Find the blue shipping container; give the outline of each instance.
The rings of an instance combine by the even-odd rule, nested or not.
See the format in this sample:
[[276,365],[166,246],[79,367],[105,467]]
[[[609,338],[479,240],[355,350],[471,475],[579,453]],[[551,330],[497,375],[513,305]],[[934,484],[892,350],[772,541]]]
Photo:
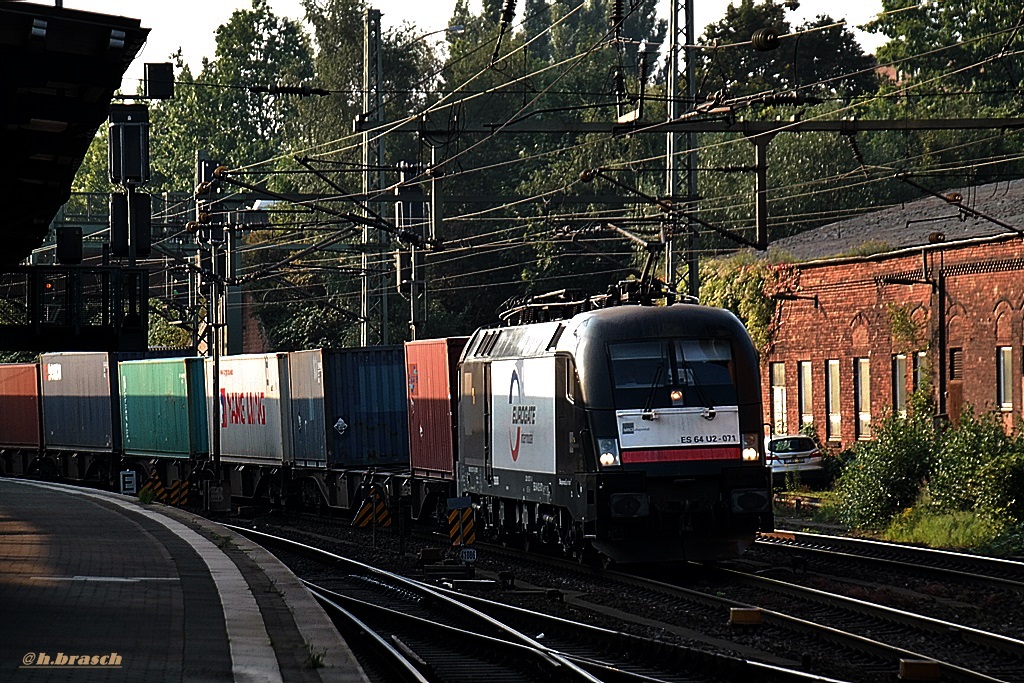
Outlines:
[[403,346],[387,346],[330,350],[323,349],[290,353],[291,423],[296,465],[354,468],[408,466],[407,412]]

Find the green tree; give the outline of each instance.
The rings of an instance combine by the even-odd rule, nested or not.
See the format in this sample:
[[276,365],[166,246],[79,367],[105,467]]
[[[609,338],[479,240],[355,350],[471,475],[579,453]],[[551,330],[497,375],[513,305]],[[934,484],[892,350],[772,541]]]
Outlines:
[[970,103],[968,110],[990,107],[1007,115],[1017,115],[1021,108],[1018,98],[1011,96],[1020,90],[1024,77],[1019,54],[1024,47],[1019,3],[1002,0],[937,0],[926,3],[917,3],[910,0],[882,0],[883,11],[867,30],[884,35],[890,40],[877,51],[879,61],[893,66],[899,75],[899,86],[926,84],[929,90],[945,93],[945,97],[966,98]]
[[261,163],[293,149],[298,136],[298,102],[297,97],[266,92],[271,86],[308,84],[312,77],[312,53],[309,38],[299,23],[273,14],[266,0],[252,0],[251,9],[235,11],[224,25],[217,28],[215,57],[204,60],[197,78],[182,61],[180,52],[173,57],[177,71],[174,98],[151,104],[151,168],[153,180],[149,188],[155,191],[190,192],[194,189],[196,153],[202,151],[232,169]]
[[770,296],[776,281],[773,266],[764,259],[759,259],[751,251],[742,251],[729,258],[702,261],[700,277],[702,283],[701,302],[707,305],[722,307],[731,311],[743,322],[755,345],[762,353],[766,352],[771,340],[772,327],[775,323],[777,301]]
[[160,347],[183,348],[191,346],[192,342],[191,335],[180,327],[172,325],[170,321],[176,317],[165,302],[155,299],[150,299],[149,303],[150,307],[149,320],[148,341],[149,347]]
[[[351,0],[307,0],[303,3],[314,31],[316,84],[330,93],[327,97],[305,99],[299,104],[298,124],[302,134],[293,156],[296,170],[314,169],[318,172],[273,178],[275,189],[319,195],[330,213],[303,210],[275,221],[277,232],[250,235],[247,269],[265,277],[252,285],[257,314],[275,348],[352,345],[359,344],[358,314],[360,310],[362,225],[339,217],[337,213],[363,215],[368,208],[393,226],[394,210],[391,201],[368,203],[360,196],[364,174],[360,149],[361,135],[352,135],[353,122],[362,114],[363,62],[366,4]],[[383,78],[381,85],[382,108],[373,118],[382,121],[399,121],[424,108],[431,101],[437,63],[429,43],[416,27],[405,24],[385,31],[380,42]],[[402,164],[422,162],[430,156],[423,145],[410,136],[385,136],[383,173],[385,186],[397,184]],[[334,234],[343,238],[333,250],[313,252],[283,267],[270,267],[286,254],[284,243],[292,251]],[[374,252],[369,267],[375,275],[393,268],[390,252],[380,262]],[[405,327],[398,314],[403,308],[395,301],[391,317],[396,328]],[[388,233],[371,230],[371,243]],[[397,246],[393,240],[384,246],[385,253]]]
[[849,97],[875,91],[877,84],[873,71],[875,59],[865,54],[853,35],[845,26],[822,28],[837,23],[825,14],[796,28],[795,34],[780,40],[779,48],[761,51],[748,44],[755,32],[762,29],[772,29],[781,37],[795,32],[786,17],[787,10],[795,10],[800,4],[794,0],[779,3],[769,0],[756,4],[754,0],[741,0],[738,5],[729,4],[723,18],[707,27],[699,42],[709,47],[698,52],[699,66],[698,101],[714,92],[725,98],[751,95],[760,93],[777,95],[799,93],[802,100],[825,96]]
[[[507,298],[570,287],[600,294],[611,283],[626,277],[637,264],[630,247],[622,238],[586,238],[587,245],[620,262],[618,266],[579,247],[581,243],[559,238],[564,227],[577,225],[583,215],[631,221],[650,207],[589,205],[581,196],[616,193],[603,181],[587,187],[577,181],[583,169],[620,165],[630,159],[649,156],[657,142],[647,135],[616,139],[565,132],[560,134],[498,135],[487,138],[462,135],[446,148],[446,188],[456,184],[464,195],[499,198],[509,196],[537,198],[502,207],[453,202],[446,207],[445,238],[460,246],[437,256],[434,274],[450,293],[438,305],[458,314],[468,328],[494,320],[494,312]],[[611,25],[612,1],[553,3],[538,1],[529,3],[520,30],[504,34],[495,64],[491,62],[499,32],[500,1],[487,4],[480,15],[471,14],[465,1],[457,4],[452,21],[468,27],[464,35],[451,39],[443,80],[447,91],[460,120],[500,123],[517,120],[563,122],[608,121],[636,106],[636,63],[639,44],[646,39],[651,45],[663,42],[666,25],[655,16],[656,3],[650,0],[626,4],[619,38]],[[645,177],[627,171],[621,177],[638,189],[643,189]],[[486,262],[487,267],[466,272],[469,252],[474,263]]]

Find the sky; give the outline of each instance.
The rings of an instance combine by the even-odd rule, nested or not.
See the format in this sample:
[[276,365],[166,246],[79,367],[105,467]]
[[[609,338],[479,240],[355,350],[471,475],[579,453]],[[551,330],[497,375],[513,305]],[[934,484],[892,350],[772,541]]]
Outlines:
[[[169,62],[169,56],[181,46],[185,60],[194,74],[198,73],[203,56],[212,57],[215,47],[215,29],[228,20],[233,10],[250,8],[251,0],[63,0],[63,5],[68,8],[139,18],[143,26],[151,29],[148,42],[129,70],[122,87],[125,92],[135,92],[137,80],[142,76],[144,62]],[[455,0],[369,0],[367,4],[382,12],[382,22],[385,27],[397,25],[405,20],[419,27],[423,33],[444,29],[455,5]],[[799,10],[790,16],[791,24],[798,25],[824,12],[836,19],[846,19],[868,53],[882,42],[878,36],[856,31],[855,27],[872,19],[881,8],[881,0],[860,0],[853,2],[838,3],[834,0],[801,0]],[[730,0],[694,0],[695,22],[699,35],[705,26],[722,18]],[[272,10],[279,15],[301,20],[303,16],[300,0],[269,0]],[[670,0],[661,0],[661,14],[666,17]],[[471,6],[479,7],[479,0],[471,0]],[[38,0],[32,0],[38,4],[57,4]],[[524,0],[517,3],[521,15]]]

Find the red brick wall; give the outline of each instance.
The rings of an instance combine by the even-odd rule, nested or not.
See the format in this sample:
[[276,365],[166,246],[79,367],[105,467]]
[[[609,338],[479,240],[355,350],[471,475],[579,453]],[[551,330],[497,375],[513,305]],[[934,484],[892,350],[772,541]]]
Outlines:
[[[1017,236],[937,245],[872,257],[797,264],[795,285],[786,290],[804,297],[817,297],[818,305],[811,299],[778,300],[777,326],[761,362],[765,422],[772,422],[771,362],[785,363],[788,431],[798,431],[798,361],[812,361],[812,411],[815,426],[823,439],[826,432],[825,376],[827,359],[840,360],[841,445],[848,446],[856,440],[857,419],[854,388],[854,358],[870,358],[871,416],[874,421],[893,408],[892,357],[897,352],[907,352],[907,394],[912,391],[913,356],[916,351],[927,351],[936,403],[939,383],[937,287],[927,284],[895,284],[882,278],[937,281],[941,262],[945,279],[947,327],[947,378],[949,349],[962,348],[962,381],[947,381],[947,412],[955,419],[963,402],[980,411],[996,408],[996,346],[1010,346],[1013,350],[1013,417],[1007,424],[1019,419],[1024,401],[1024,376],[1021,371],[1024,317],[1024,242]],[[909,344],[894,338],[889,311],[894,304],[920,322],[919,341]]]
[[266,353],[271,351],[269,345],[261,327],[257,319],[252,312],[252,303],[251,296],[247,291],[243,295],[242,333],[243,339],[243,349],[242,353]]

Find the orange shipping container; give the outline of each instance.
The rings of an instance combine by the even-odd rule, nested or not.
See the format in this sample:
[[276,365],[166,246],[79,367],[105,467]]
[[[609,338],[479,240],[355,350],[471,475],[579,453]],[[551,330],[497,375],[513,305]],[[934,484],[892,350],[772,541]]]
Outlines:
[[39,448],[41,429],[38,365],[33,363],[20,363],[16,364],[0,364],[0,448]]
[[454,475],[454,463],[456,458],[455,437],[455,421],[457,414],[458,386],[457,382],[458,362],[468,337],[457,337],[411,341],[405,344],[409,435],[410,464],[413,474],[420,476],[438,476],[451,479]]

